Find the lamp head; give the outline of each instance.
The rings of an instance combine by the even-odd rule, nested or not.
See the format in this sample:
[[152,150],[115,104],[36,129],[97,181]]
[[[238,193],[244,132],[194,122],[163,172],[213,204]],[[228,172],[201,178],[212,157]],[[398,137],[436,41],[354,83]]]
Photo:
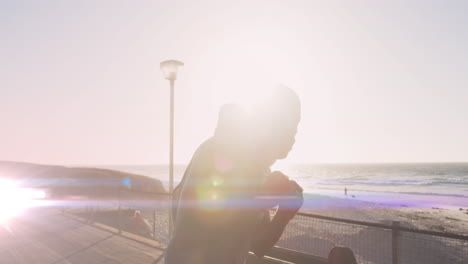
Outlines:
[[177,78],[177,70],[179,66],[183,66],[184,64],[185,63],[175,60],[168,60],[160,63],[160,67],[163,73],[165,79],[172,80],[176,80]]

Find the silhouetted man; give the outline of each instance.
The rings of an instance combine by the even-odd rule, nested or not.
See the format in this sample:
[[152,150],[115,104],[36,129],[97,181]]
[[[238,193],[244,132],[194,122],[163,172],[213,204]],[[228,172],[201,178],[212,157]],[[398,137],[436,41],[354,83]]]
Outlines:
[[[276,160],[285,158],[293,146],[300,117],[300,102],[296,93],[290,89],[282,87],[277,89],[249,113],[234,105],[226,105],[222,107],[214,136],[202,143],[195,153],[178,187],[174,190],[173,201],[174,232],[166,251],[165,260],[167,264],[213,264],[226,263],[231,264],[244,263],[250,250],[258,256],[262,256],[275,245],[287,225],[303,204],[302,190],[299,185],[280,172],[270,172],[270,167]],[[270,220],[269,209],[278,206],[275,216]]]

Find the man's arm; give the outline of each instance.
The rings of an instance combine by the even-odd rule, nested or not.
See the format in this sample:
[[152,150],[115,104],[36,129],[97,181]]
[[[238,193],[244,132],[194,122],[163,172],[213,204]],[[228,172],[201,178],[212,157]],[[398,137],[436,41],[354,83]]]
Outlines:
[[265,223],[263,225],[263,232],[260,233],[252,246],[251,250],[255,255],[259,257],[263,257],[270,249],[272,249],[277,242],[280,238],[286,226],[290,220],[283,216],[277,213],[271,222]]
[[272,249],[277,242],[280,238],[284,230],[287,225],[294,217],[299,210],[302,205],[303,201],[302,190],[296,182],[290,181],[292,186],[294,186],[296,192],[293,198],[287,198],[282,201],[279,205],[278,209],[273,219],[270,222],[269,211],[265,211],[266,215],[263,220],[260,226],[260,231],[252,246],[251,251],[256,254],[259,258],[263,256],[271,249]]

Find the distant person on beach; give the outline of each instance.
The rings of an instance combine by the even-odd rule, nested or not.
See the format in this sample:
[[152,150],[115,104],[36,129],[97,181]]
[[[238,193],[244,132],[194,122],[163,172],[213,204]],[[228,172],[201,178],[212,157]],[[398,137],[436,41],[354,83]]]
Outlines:
[[345,187],[344,190],[345,196],[347,196],[348,189]]
[[337,246],[332,249],[329,253],[328,260],[328,264],[357,264],[357,262],[355,256],[353,252],[350,248]]
[[[222,106],[217,127],[213,136],[201,144],[193,156],[180,184],[174,189],[173,198],[174,231],[165,254],[165,264],[216,264],[221,263],[238,264],[245,263],[249,250],[261,257],[276,244],[290,220],[294,217],[303,204],[302,188],[295,182],[280,172],[270,172],[270,168],[276,160],[286,158],[294,143],[300,116],[300,102],[296,93],[287,87],[278,88],[260,103],[249,114],[243,109],[234,104]],[[276,213],[271,221],[269,209],[278,206]]]

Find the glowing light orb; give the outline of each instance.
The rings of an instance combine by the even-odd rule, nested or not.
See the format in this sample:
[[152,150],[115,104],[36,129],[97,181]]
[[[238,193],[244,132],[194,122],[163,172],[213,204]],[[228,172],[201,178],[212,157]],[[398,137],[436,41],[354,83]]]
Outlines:
[[34,205],[34,199],[40,199],[45,198],[45,191],[36,190],[25,188],[21,188],[17,186],[14,182],[4,179],[0,179],[0,224],[7,223],[10,219],[20,215],[24,210]]
[[213,177],[212,175],[211,182],[212,186],[217,187],[221,186],[223,183],[224,182],[222,177],[221,177],[214,175]]

